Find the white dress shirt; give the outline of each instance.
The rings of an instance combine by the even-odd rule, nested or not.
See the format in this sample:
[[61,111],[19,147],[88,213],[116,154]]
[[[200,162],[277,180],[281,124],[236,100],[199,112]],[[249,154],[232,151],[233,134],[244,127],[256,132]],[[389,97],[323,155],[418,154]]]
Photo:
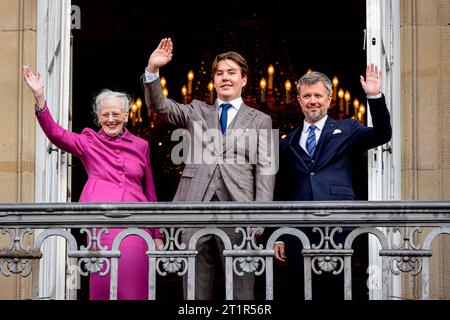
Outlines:
[[378,99],[382,97],[384,95],[380,92],[379,94],[372,96],[367,96],[368,99]]
[[219,120],[220,118],[222,113],[222,109],[221,105],[225,103],[228,103],[234,106],[228,109],[227,128],[228,128],[236,116],[244,100],[240,97],[236,99],[229,102],[225,102],[218,98],[217,99],[217,104],[219,107]]
[[158,79],[159,77],[159,72],[153,73],[148,72],[146,68],[145,71],[144,83],[148,84]]

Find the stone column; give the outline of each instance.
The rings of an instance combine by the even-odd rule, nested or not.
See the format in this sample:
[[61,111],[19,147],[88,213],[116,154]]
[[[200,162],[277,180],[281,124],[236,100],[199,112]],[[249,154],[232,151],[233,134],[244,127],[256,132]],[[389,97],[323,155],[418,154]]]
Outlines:
[[[402,180],[402,200],[450,200],[450,0],[401,0],[401,42],[403,121]],[[430,273],[430,299],[450,299],[450,271],[448,267],[450,260],[450,237],[441,237],[432,244],[434,255],[431,260]],[[420,299],[421,295],[420,283],[416,277],[404,276],[403,288],[407,298]],[[420,243],[427,233],[425,229],[420,238]]]
[[[27,64],[34,68],[36,64],[36,0],[0,0],[0,109],[1,118],[0,133],[1,139],[0,166],[0,202],[33,202],[35,191],[34,181],[35,143],[35,122],[33,108],[34,100],[22,80],[21,72],[23,64]],[[7,279],[0,274],[0,299],[25,299],[30,298],[31,279],[24,279],[13,276]],[[9,238],[0,234],[0,247],[9,242]]]

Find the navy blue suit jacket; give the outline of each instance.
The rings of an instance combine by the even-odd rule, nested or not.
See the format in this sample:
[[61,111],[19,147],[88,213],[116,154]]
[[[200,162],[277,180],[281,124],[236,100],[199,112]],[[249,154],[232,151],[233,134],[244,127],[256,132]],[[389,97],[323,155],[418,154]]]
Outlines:
[[280,163],[275,190],[275,199],[281,201],[303,201],[312,200],[316,201],[333,200],[354,200],[354,193],[352,184],[353,170],[353,160],[356,154],[381,145],[388,142],[392,135],[392,128],[390,122],[390,117],[384,96],[378,99],[369,99],[370,109],[374,127],[366,127],[357,121],[350,119],[336,121],[328,117],[322,132],[312,159],[299,145],[300,138],[303,127],[303,123],[280,142]]

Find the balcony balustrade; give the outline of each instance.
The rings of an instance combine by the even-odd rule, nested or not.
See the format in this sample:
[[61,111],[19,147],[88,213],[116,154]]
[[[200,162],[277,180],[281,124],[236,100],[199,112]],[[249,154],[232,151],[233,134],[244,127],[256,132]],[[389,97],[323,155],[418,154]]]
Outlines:
[[[7,244],[0,249],[0,276],[8,277],[15,274],[25,278],[39,271],[39,261],[46,252],[42,250],[43,242],[50,237],[61,237],[67,241],[67,265],[82,275],[99,272],[103,274],[110,273],[110,299],[117,299],[118,261],[121,254],[119,249],[121,241],[129,235],[141,236],[148,244],[149,278],[149,300],[156,299],[156,275],[164,276],[171,274],[187,276],[188,286],[187,299],[194,300],[195,282],[196,242],[204,235],[213,233],[224,242],[225,270],[225,299],[233,300],[233,278],[248,273],[265,276],[265,299],[274,300],[274,243],[282,234],[289,234],[300,239],[303,246],[302,254],[304,263],[304,291],[306,300],[312,299],[312,274],[332,273],[344,275],[344,297],[348,300],[352,299],[352,261],[354,240],[363,235],[371,234],[378,240],[380,250],[376,249],[381,262],[381,281],[382,299],[391,299],[392,276],[407,273],[422,279],[422,300],[430,299],[430,259],[434,253],[431,248],[432,242],[441,235],[450,233],[450,202],[278,202],[258,203],[216,202],[212,203],[83,203],[51,204],[0,204],[0,241]],[[116,238],[111,248],[103,247],[95,235],[119,227],[124,229]],[[164,247],[156,248],[153,239],[142,228],[159,227],[166,237]],[[233,228],[243,236],[242,244],[232,246],[230,239],[222,228]],[[275,231],[261,244],[255,238],[257,228],[273,227]],[[180,235],[186,227],[199,229],[186,244],[180,241]],[[80,228],[88,242],[87,246],[79,244],[71,231]],[[33,298],[39,298],[39,276],[33,278]],[[312,228],[321,240],[314,242],[310,239],[304,228]],[[344,227],[349,232],[340,244],[335,240]],[[76,289],[68,288],[68,299],[76,299]],[[33,239],[33,246],[26,246],[26,237]]]

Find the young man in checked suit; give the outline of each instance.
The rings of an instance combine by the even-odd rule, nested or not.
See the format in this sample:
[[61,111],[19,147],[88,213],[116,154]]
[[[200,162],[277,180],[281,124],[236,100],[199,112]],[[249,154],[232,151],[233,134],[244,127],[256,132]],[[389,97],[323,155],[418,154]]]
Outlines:
[[[248,66],[246,60],[237,52],[229,52],[218,55],[213,62],[212,71],[217,98],[213,106],[194,99],[190,104],[180,104],[163,96],[159,78],[159,69],[171,61],[173,54],[173,44],[170,37],[162,40],[150,57],[144,76],[145,97],[148,107],[153,106],[159,114],[169,122],[187,130],[191,139],[186,164],[175,196],[174,201],[272,201],[276,169],[275,164],[275,153],[272,149],[273,140],[271,135],[272,123],[269,116],[244,104],[241,97],[243,89],[247,83]],[[195,300],[209,300],[213,298],[214,260],[213,250],[217,250],[223,266],[223,242],[213,235],[201,237],[197,245],[195,293]],[[234,274],[234,299],[254,300],[254,275],[246,272],[243,278]],[[228,228],[227,233],[233,244],[240,244],[243,236],[235,233],[234,229]],[[188,228],[182,238],[185,244],[196,229]],[[249,138],[252,143],[240,143]]]

